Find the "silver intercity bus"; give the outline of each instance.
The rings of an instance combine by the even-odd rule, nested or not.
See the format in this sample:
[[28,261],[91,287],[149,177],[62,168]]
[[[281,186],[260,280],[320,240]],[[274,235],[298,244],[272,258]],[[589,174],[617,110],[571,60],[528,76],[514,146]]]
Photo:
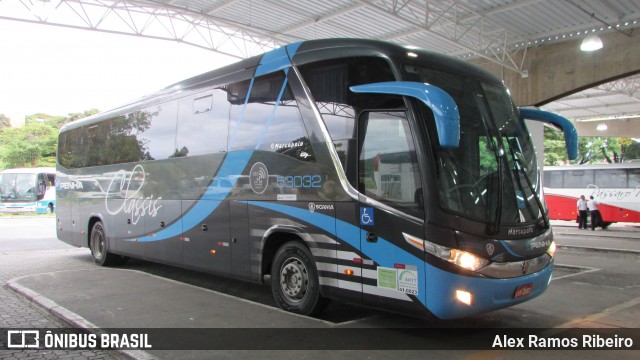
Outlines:
[[98,265],[109,265],[133,257],[190,268],[259,283],[269,274],[275,302],[285,310],[310,315],[321,310],[329,298],[413,315],[446,318],[462,317],[514,305],[540,295],[550,282],[555,247],[542,195],[542,186],[534,149],[523,118],[552,122],[565,130],[569,152],[576,152],[575,130],[564,118],[540,111],[515,107],[503,83],[483,70],[450,57],[378,41],[347,39],[326,39],[292,44],[184,81],[128,105],[65,125],[60,131],[58,155],[59,189],[57,219],[58,238],[73,245],[89,247]]

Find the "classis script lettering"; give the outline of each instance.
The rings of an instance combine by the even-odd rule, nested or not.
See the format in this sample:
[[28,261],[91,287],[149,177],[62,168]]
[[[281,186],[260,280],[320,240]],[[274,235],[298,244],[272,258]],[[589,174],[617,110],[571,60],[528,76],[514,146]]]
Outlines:
[[[157,204],[158,200],[162,199],[162,196],[154,199],[154,195],[143,197],[139,196],[139,192],[143,187],[145,182],[146,176],[144,168],[140,165],[136,165],[130,173],[120,170],[111,181],[105,197],[105,206],[110,215],[116,215],[122,212],[131,216],[131,220],[132,224],[137,224],[141,217],[148,216],[155,217],[162,206]],[[124,197],[124,200],[120,206],[115,208],[110,203],[110,199],[115,197],[115,192]]]

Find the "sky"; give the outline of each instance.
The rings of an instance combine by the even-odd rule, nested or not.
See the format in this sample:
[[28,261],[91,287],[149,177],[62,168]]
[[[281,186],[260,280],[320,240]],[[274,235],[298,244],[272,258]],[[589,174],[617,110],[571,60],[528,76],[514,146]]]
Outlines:
[[64,116],[95,108],[104,111],[117,107],[179,81],[240,60],[185,44],[168,41],[35,24],[0,19],[0,113],[13,119],[36,113]]

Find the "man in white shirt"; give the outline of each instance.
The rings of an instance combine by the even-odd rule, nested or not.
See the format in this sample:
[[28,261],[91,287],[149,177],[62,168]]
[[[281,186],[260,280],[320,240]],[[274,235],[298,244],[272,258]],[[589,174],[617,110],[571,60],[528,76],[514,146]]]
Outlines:
[[580,199],[578,200],[577,205],[579,215],[578,217],[579,229],[587,229],[587,217],[588,211],[587,202],[584,195],[581,195]]
[[594,231],[596,226],[601,226],[602,224],[602,219],[598,208],[599,202],[595,200],[593,196],[590,196],[590,200],[589,200],[587,205],[590,210],[591,214],[591,230]]

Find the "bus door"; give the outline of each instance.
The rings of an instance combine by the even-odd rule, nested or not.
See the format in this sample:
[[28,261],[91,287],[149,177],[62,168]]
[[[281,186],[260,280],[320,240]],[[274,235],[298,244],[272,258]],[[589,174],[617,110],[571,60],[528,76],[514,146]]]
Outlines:
[[[362,264],[363,297],[366,302],[375,305],[411,304],[411,295],[418,296],[419,288],[425,284],[418,284],[419,274],[423,269],[423,254],[409,244],[407,238],[421,238],[424,231],[424,205],[419,168],[413,138],[405,111],[363,112],[359,117],[358,126],[358,187],[361,199],[359,203],[360,247],[364,258]],[[389,303],[389,300],[402,300]]]

